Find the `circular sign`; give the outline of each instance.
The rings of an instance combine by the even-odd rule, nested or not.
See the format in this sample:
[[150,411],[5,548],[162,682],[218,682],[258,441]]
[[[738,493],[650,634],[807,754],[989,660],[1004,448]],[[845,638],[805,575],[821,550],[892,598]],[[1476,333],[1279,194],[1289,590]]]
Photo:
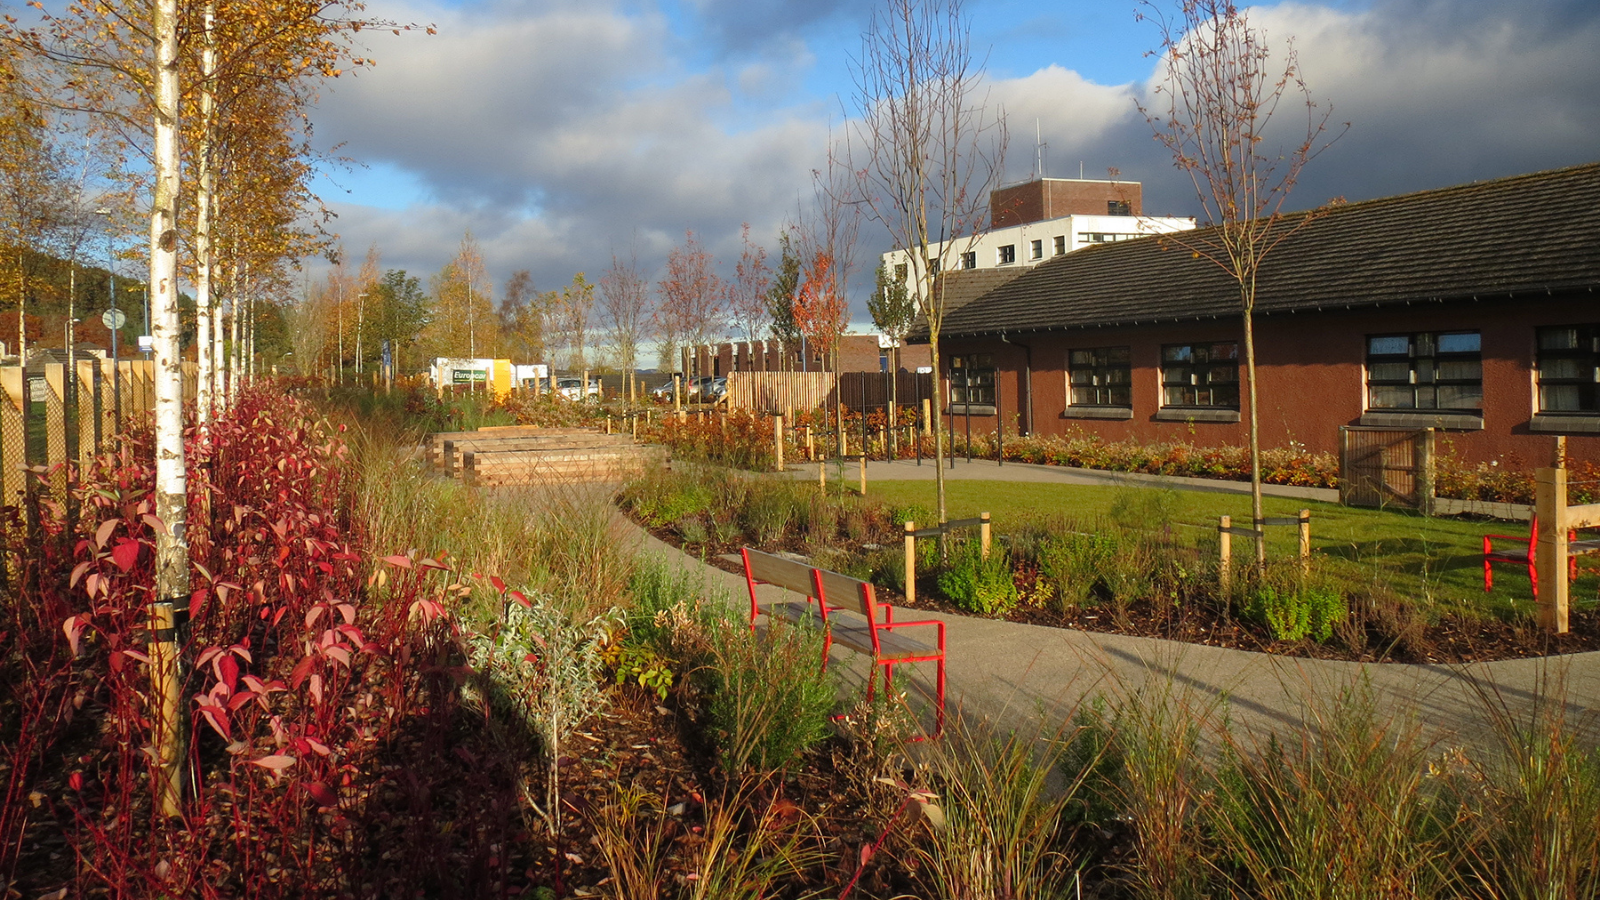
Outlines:
[[104,325],[109,329],[115,330],[120,329],[127,323],[127,317],[125,313],[119,309],[109,309],[102,314],[101,319]]

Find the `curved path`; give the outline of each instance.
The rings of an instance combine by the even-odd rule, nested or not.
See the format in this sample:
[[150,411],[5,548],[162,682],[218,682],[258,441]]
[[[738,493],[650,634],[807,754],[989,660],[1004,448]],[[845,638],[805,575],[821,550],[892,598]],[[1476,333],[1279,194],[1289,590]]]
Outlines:
[[[1230,724],[1257,734],[1282,733],[1315,723],[1328,701],[1353,685],[1368,684],[1382,707],[1399,715],[1414,715],[1438,740],[1473,746],[1492,739],[1488,708],[1494,704],[1524,715],[1540,697],[1560,698],[1570,721],[1600,733],[1600,651],[1545,658],[1452,665],[1379,664],[1307,659],[1131,636],[1071,630],[918,610],[918,616],[947,621],[949,695],[952,709],[1000,722],[1016,722],[1042,714],[1050,723],[1066,722],[1082,699],[1099,694],[1125,696],[1144,687],[1171,690],[1198,710],[1216,710],[1223,699]],[[1187,490],[1248,493],[1249,484],[1178,477],[1112,473],[1052,466],[960,460],[946,470],[947,479],[1086,484],[1155,484]],[[724,593],[742,609],[747,591],[743,578],[701,563],[622,519],[621,526],[644,551],[656,553],[678,568],[702,574],[710,591]],[[869,462],[868,481],[934,479],[932,460]],[[1337,491],[1266,485],[1267,494],[1337,503]],[[931,696],[931,667],[914,665],[913,689]],[[867,667],[849,651],[836,649],[835,657],[860,679]],[[790,465],[791,478],[816,477],[816,463]],[[764,587],[757,593],[763,606],[779,598],[778,589]],[[845,484],[858,477],[855,464],[845,466]],[[838,477],[832,463],[828,478]]]
[[[1492,739],[1487,703],[1500,704],[1523,715],[1540,696],[1558,697],[1565,706],[1568,720],[1595,729],[1594,713],[1600,704],[1600,652],[1546,658],[1457,665],[1374,664],[1297,658],[1148,638],[1071,630],[917,610],[917,615],[947,621],[949,695],[952,712],[1012,725],[1042,715],[1048,728],[1069,721],[1078,703],[1099,693],[1118,698],[1146,686],[1186,696],[1194,709],[1223,714],[1216,701],[1226,701],[1225,713],[1232,725],[1258,735],[1289,732],[1315,723],[1327,700],[1362,681],[1370,685],[1382,709],[1401,715],[1415,715],[1431,735],[1448,744],[1476,746]],[[656,538],[618,514],[618,536],[675,568],[704,578],[708,596],[724,596],[739,609],[748,601],[743,577],[707,565]],[[858,682],[867,672],[860,655],[836,647],[835,657]],[[921,665],[913,677],[913,690],[931,697],[931,666]],[[779,589],[764,586],[757,592],[762,606],[781,598]]]

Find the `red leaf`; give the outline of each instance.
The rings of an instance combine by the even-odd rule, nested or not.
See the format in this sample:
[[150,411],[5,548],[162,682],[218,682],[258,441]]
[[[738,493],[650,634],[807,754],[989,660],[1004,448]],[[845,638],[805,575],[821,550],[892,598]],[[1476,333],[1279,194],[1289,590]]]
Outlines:
[[298,689],[315,666],[317,659],[315,655],[307,655],[296,666],[291,674],[290,683],[293,688]]
[[489,580],[498,592],[505,593],[506,589],[506,585],[500,577],[496,576],[491,576]]
[[140,517],[156,534],[167,534],[168,530],[164,522],[155,516],[146,514]]
[[137,563],[141,545],[133,539],[123,538],[112,551],[113,561],[122,571],[126,572],[132,569]]
[[205,704],[198,706],[198,710],[215,731],[226,740],[232,741],[229,719],[226,710],[220,706]]
[[273,771],[281,771],[294,765],[296,761],[294,757],[284,754],[274,754],[250,761],[251,763]]
[[93,565],[93,561],[84,561],[75,566],[72,572],[69,584],[70,587],[76,587],[79,580]]
[[102,522],[96,531],[95,540],[97,548],[103,549],[112,532],[121,520],[116,518],[112,518]]
[[83,784],[82,775],[78,772],[73,772],[69,777],[69,785],[72,790],[81,792]]
[[407,569],[413,569],[413,564],[411,559],[402,555],[392,555],[381,558],[383,562],[395,567]]
[[326,785],[320,782],[302,783],[301,787],[323,808],[331,808],[337,806],[338,799],[335,793]]
[[532,604],[522,592],[514,590],[509,593],[509,597],[514,601],[520,604],[526,608],[532,608]]
[[78,655],[79,640],[83,629],[87,621],[85,617],[76,615],[67,618],[63,625],[63,629],[74,657]]

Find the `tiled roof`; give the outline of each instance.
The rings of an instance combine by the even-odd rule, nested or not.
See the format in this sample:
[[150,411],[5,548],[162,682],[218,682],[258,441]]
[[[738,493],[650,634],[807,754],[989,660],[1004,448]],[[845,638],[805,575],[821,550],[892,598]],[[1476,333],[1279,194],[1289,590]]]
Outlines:
[[[1266,313],[1548,293],[1600,288],[1600,162],[1580,166],[1345,205],[1316,212],[1313,220],[1273,249],[1260,269],[1256,310]],[[1139,239],[1084,249],[1038,266],[947,314],[942,332],[945,337],[1182,320],[1239,314],[1238,284],[1212,262],[1196,256],[1182,244],[1204,240],[1210,230]],[[1305,213],[1289,215],[1281,227],[1292,227]]]

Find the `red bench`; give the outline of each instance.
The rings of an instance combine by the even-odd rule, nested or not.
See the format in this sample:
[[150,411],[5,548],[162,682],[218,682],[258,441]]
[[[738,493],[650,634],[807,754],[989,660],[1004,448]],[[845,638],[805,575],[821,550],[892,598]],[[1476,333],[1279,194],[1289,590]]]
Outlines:
[[[1535,514],[1530,521],[1530,530],[1525,543],[1521,536],[1491,534],[1483,536],[1483,558],[1485,593],[1491,592],[1493,584],[1492,563],[1508,563],[1526,566],[1531,585],[1533,600],[1538,601],[1538,579],[1535,559],[1538,528],[1538,518]],[[1577,576],[1577,555],[1587,551],[1587,545],[1592,542],[1576,543],[1576,532],[1568,531],[1569,549],[1568,578],[1573,581]],[[1495,549],[1492,544],[1494,539],[1518,542],[1513,549]]]
[[[750,598],[751,628],[760,612],[756,590],[761,583],[776,586],[805,598],[772,603],[765,611],[770,617],[818,624],[825,638],[821,665],[826,668],[829,652],[834,642],[872,656],[874,669],[882,667],[886,692],[892,690],[893,666],[921,662],[936,662],[936,722],[934,737],[942,734],[945,712],[946,674],[946,648],[945,623],[937,620],[894,621],[892,606],[877,601],[873,584],[747,547],[741,551]],[[934,627],[937,645],[931,645],[902,633],[900,629]],[[868,676],[868,697],[873,697],[876,671]]]

